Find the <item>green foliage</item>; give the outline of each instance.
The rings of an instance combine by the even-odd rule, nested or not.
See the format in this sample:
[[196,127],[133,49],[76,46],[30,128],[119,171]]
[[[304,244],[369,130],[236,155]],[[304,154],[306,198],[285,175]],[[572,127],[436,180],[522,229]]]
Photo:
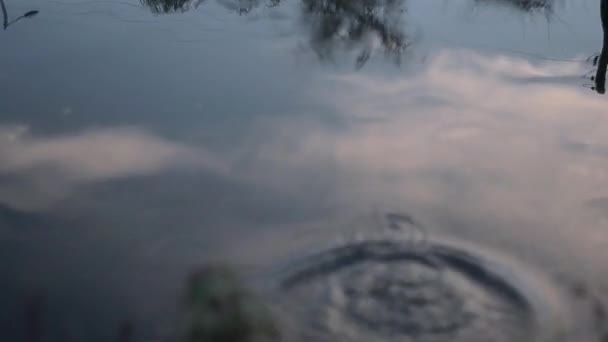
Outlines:
[[192,342],[262,342],[277,341],[279,336],[278,329],[268,309],[253,293],[246,289],[241,279],[228,268],[220,266],[209,266],[191,275],[188,281],[184,301],[184,316],[181,322],[180,333],[183,341]]

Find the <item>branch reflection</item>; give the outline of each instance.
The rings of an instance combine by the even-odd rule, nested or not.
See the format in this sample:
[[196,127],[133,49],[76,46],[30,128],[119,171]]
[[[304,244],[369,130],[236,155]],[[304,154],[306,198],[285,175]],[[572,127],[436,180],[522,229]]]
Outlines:
[[596,74],[594,78],[595,82],[595,89],[598,93],[603,94],[605,93],[606,74],[607,70],[608,62],[608,0],[602,0],[600,10],[601,19],[603,31],[603,45],[601,53],[596,60],[597,66],[598,66]]
[[37,10],[31,10],[16,18],[10,21],[9,22],[8,11],[6,5],[4,1],[5,0],[0,0],[0,9],[2,10],[3,18],[3,30],[7,30],[9,26],[17,22],[22,19],[27,18],[31,18],[38,14],[40,12]]

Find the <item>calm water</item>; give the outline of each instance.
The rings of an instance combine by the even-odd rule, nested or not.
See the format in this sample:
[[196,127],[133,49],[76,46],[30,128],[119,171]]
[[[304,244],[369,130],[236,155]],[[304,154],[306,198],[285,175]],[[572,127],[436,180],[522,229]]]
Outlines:
[[[304,0],[269,2],[253,0],[181,1],[139,0],[4,0],[8,26],[0,35],[0,335],[2,341],[111,341],[122,321],[134,322],[135,341],[161,341],[174,323],[175,303],[185,274],[211,261],[228,262],[250,278],[291,321],[287,336],[294,341],[606,341],[608,333],[608,177],[608,99],[591,90],[592,60],[603,44],[598,0],[515,1],[483,0],[425,0],[352,2]],[[423,283],[441,268],[442,282]],[[412,233],[425,235],[412,247]],[[302,257],[308,266],[295,266]]]

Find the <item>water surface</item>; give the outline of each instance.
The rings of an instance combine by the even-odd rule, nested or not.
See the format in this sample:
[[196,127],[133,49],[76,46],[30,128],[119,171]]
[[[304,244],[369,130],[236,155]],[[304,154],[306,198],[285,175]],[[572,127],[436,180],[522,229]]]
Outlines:
[[[183,277],[191,270],[211,261],[228,262],[272,289],[273,300],[293,308],[302,298],[312,298],[310,312],[293,312],[296,339],[317,334],[317,340],[372,340],[398,332],[415,340],[456,340],[452,334],[422,334],[432,321],[426,316],[406,315],[387,306],[395,297],[406,306],[421,302],[398,274],[435,272],[428,258],[440,261],[449,289],[423,286],[423,298],[436,300],[429,310],[465,310],[474,316],[489,311],[483,306],[450,305],[444,298],[474,298],[506,309],[496,316],[465,327],[461,340],[472,341],[467,332],[492,331],[495,335],[480,335],[480,341],[522,341],[516,330],[534,340],[601,341],[607,337],[605,312],[608,233],[608,101],[592,90],[593,58],[603,45],[598,1],[383,0],[343,7],[317,1],[173,1],[4,0],[9,25],[0,34],[0,265],[1,286],[0,337],[27,342],[28,308],[43,308],[47,321],[39,329],[48,341],[111,341],[122,321],[136,322],[135,337],[145,341],[167,334]],[[425,231],[426,250],[402,248],[399,238],[381,235],[390,228],[391,212],[409,218]],[[312,285],[283,288],[274,270],[283,267],[298,275],[297,259],[325,268],[317,253],[340,265],[312,278]],[[327,307],[341,319],[325,330],[306,319]],[[375,308],[387,319],[370,323],[358,299],[376,294]],[[338,298],[325,296],[331,276],[337,279]],[[386,250],[373,249],[376,240],[384,241]],[[342,287],[341,282],[359,284],[354,290]],[[342,256],[357,255],[344,266]],[[385,284],[397,284],[397,295]],[[356,254],[370,247],[373,254]],[[385,264],[386,258],[401,262]]]

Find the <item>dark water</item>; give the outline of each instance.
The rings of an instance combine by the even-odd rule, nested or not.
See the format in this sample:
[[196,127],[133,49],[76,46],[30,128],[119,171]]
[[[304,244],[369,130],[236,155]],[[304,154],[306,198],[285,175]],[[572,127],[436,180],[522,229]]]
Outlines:
[[200,266],[217,261],[233,265],[260,292],[280,318],[286,341],[605,341],[608,337],[608,253],[608,100],[591,89],[603,38],[599,0],[471,0],[273,1],[3,0],[4,28],[0,38],[0,341],[169,341],[185,275]]

